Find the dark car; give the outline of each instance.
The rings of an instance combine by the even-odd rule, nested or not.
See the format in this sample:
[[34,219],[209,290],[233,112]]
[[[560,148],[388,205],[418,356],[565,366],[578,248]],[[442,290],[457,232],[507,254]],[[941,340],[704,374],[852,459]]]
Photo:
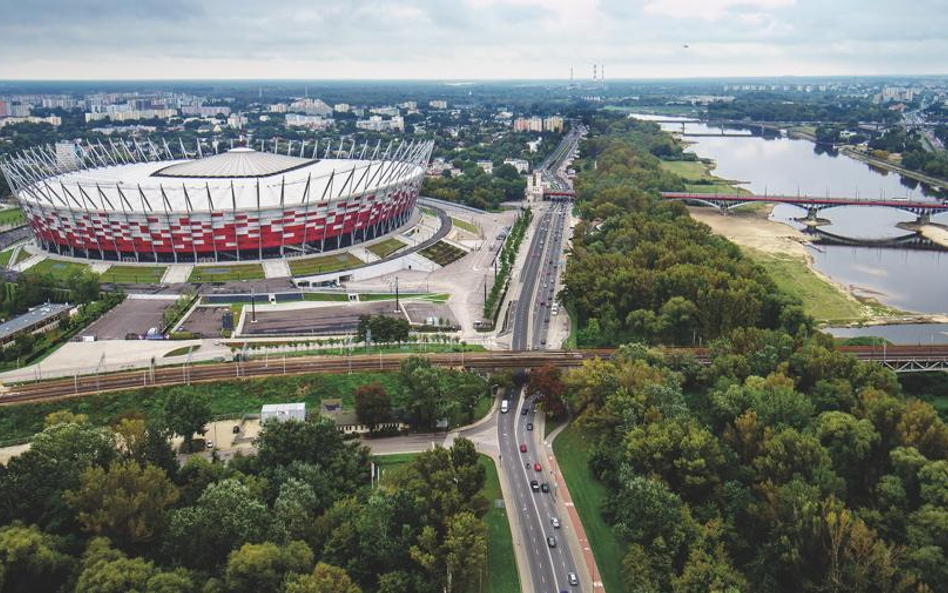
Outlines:
[[542,492],[547,493],[549,493],[550,489],[549,484],[547,483],[542,483],[540,487]]
[[551,548],[556,548],[557,542],[555,537],[551,536],[550,535],[547,539],[548,546]]
[[533,429],[533,425],[532,423],[528,423],[526,426],[526,428],[528,431],[532,431]]
[[529,412],[529,408],[525,406],[525,407],[522,408],[522,415],[527,415]]
[[531,488],[531,490],[535,492],[539,492],[540,490],[540,486],[537,480],[531,480],[530,484]]

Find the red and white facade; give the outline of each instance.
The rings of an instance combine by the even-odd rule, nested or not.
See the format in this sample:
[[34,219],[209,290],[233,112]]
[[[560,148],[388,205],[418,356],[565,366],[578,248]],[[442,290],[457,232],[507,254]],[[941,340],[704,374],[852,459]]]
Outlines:
[[177,159],[166,144],[159,150],[150,141],[147,146],[112,143],[27,151],[0,164],[21,205],[38,244],[50,252],[77,257],[123,261],[195,262],[253,260],[327,251],[371,239],[397,229],[409,220],[433,145],[429,142],[370,147],[316,146],[287,146],[285,154],[240,148],[206,157],[191,158],[183,148]]

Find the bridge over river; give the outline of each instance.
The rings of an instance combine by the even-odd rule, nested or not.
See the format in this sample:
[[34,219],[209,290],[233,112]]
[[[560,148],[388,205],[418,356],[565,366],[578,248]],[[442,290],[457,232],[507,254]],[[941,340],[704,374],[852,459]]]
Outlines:
[[937,201],[926,201],[892,198],[868,199],[845,197],[820,197],[781,195],[756,195],[679,192],[662,192],[661,197],[667,200],[686,201],[699,203],[713,207],[726,214],[733,209],[755,203],[789,204],[807,210],[808,218],[815,219],[819,211],[831,208],[847,206],[854,207],[886,207],[910,213],[916,216],[919,223],[927,223],[932,215],[948,212],[948,203]]

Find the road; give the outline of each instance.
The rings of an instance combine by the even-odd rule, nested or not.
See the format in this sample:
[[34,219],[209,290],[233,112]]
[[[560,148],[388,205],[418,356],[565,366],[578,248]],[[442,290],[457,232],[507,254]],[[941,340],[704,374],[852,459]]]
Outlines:
[[[567,517],[560,517],[556,507],[557,485],[549,464],[549,453],[541,443],[543,435],[532,429],[537,418],[533,404],[526,398],[522,385],[508,390],[507,397],[512,403],[509,412],[498,416],[497,433],[501,467],[512,492],[505,492],[505,503],[514,522],[529,570],[529,581],[521,574],[522,589],[528,590],[527,583],[532,583],[532,592],[541,593],[580,590],[569,584],[568,574],[583,574],[576,564],[568,538],[575,538],[573,527]],[[518,279],[522,284],[513,318],[511,348],[520,351],[545,350],[553,304],[564,230],[568,222],[568,205],[564,203],[546,203],[535,220],[535,229],[523,268]],[[569,189],[570,182],[561,175],[581,137],[581,131],[573,127],[542,165],[542,174],[547,182],[558,189]],[[583,579],[578,585],[588,591],[590,584]],[[551,547],[548,537],[555,538],[555,546]],[[560,527],[554,527],[553,519],[559,521]],[[536,471],[534,464],[539,464],[540,471]]]

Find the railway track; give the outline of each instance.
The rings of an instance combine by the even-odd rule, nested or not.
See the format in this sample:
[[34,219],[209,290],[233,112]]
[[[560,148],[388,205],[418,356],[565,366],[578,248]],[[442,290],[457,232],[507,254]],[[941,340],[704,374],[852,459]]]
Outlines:
[[[374,371],[385,372],[398,371],[401,362],[411,354],[389,354],[385,355],[279,357],[266,360],[254,359],[245,361],[162,367],[124,371],[100,375],[84,375],[8,385],[6,393],[0,394],[0,405],[7,405],[48,401],[137,388],[167,387],[184,384],[257,378],[278,375],[294,375],[316,373],[338,373]],[[579,366],[586,359],[611,357],[616,349],[592,349],[571,351],[522,351],[422,354],[438,366],[480,369],[528,368],[550,364],[561,367]],[[849,353],[864,361],[895,363],[917,361],[948,361],[948,345],[902,346],[873,347],[861,346],[839,347],[840,351]],[[693,354],[702,365],[710,361],[709,350],[702,348],[665,349],[669,353]]]

